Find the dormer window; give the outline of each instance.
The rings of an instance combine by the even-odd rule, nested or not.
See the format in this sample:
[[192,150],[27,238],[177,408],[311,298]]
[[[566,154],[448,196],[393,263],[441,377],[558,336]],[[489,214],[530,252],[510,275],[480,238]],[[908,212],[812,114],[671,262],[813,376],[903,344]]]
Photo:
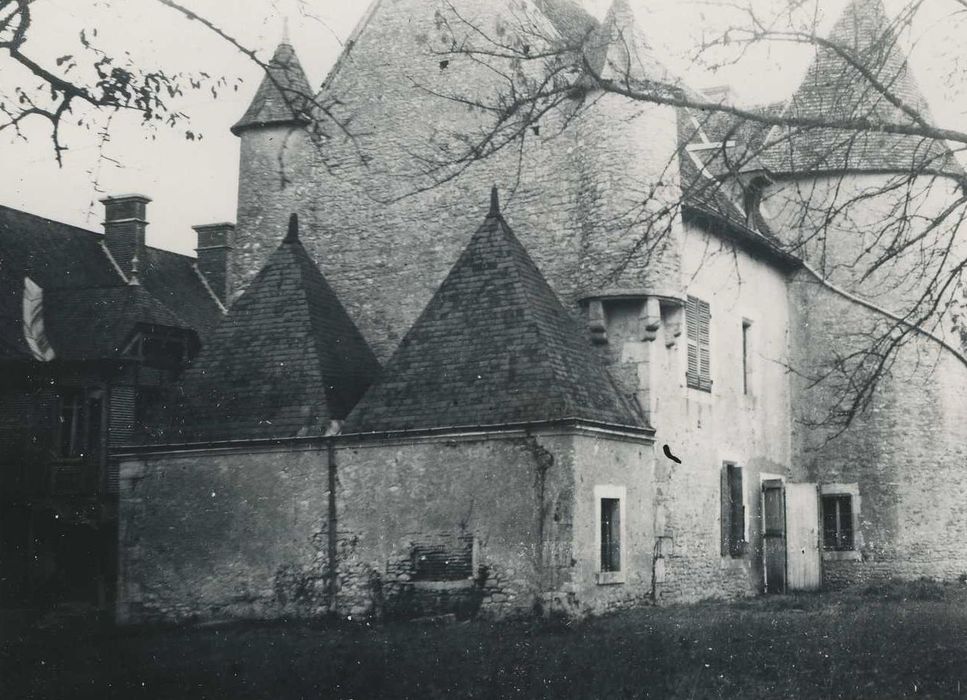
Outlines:
[[180,369],[184,367],[190,358],[188,344],[183,334],[158,331],[146,331],[138,333],[129,346],[129,354],[142,360],[145,365],[159,369]]
[[743,210],[746,218],[746,222],[749,227],[753,229],[758,229],[757,223],[761,218],[761,211],[763,198],[766,188],[772,182],[769,178],[762,174],[758,174],[745,183],[743,194]]

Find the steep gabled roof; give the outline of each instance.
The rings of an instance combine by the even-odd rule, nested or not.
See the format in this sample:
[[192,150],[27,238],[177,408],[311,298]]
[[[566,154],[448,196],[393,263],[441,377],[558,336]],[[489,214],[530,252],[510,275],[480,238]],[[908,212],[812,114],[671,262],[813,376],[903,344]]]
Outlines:
[[632,9],[626,0],[614,0],[598,29],[591,34],[587,41],[586,50],[589,64],[600,76],[620,83],[655,89],[681,88],[680,83],[657,58],[647,38],[638,25]]
[[578,45],[600,26],[598,21],[583,8],[579,3],[572,0],[535,0],[535,5],[548,19],[564,41],[574,45]]
[[[821,45],[801,84],[789,102],[784,113],[788,117],[808,119],[842,120],[866,118],[875,123],[914,124],[913,119],[883,94],[864,72],[930,123],[932,119],[928,106],[909,68],[907,58],[898,42],[898,33],[888,17],[881,0],[852,0],[827,37],[828,45]],[[768,132],[762,163],[775,173],[787,173],[848,170],[899,172],[922,171],[960,176],[963,172],[945,142],[921,137],[882,133],[872,130],[858,132],[819,127],[796,127],[776,126]]]
[[630,400],[619,393],[582,329],[559,300],[497,209],[495,193],[491,210],[423,312],[388,363],[380,381],[369,390],[349,418],[343,432],[378,432],[428,428],[480,426],[569,419],[642,427],[643,419]]
[[[93,336],[101,326],[85,326],[65,320],[85,316],[85,304],[104,313],[109,308],[104,305],[110,295],[119,295],[116,300],[141,299],[125,313],[142,310],[153,318],[162,313],[157,307],[163,305],[172,318],[178,319],[181,327],[195,331],[202,338],[214,327],[221,315],[217,302],[206,287],[195,266],[195,258],[149,247],[145,248],[140,274],[142,289],[132,293],[125,292],[126,282],[107,254],[102,234],[54,221],[0,205],[0,359],[30,359],[32,355],[23,336],[23,308],[24,278],[28,277],[44,291],[44,316],[53,318],[91,336],[82,340],[76,338],[69,343],[83,343],[85,359],[96,359],[87,353],[95,348],[113,348],[113,336],[101,338]],[[79,357],[80,347],[63,346],[63,360],[68,356]]]
[[267,73],[264,77],[251,103],[243,116],[230,130],[237,136],[246,129],[272,125],[296,125],[309,123],[308,114],[313,93],[293,47],[287,41],[279,44],[268,65]]
[[343,420],[380,371],[379,364],[350,317],[298,239],[294,214],[288,235],[215,331],[183,376],[174,425],[168,437],[173,441],[231,440],[322,434],[329,420]]

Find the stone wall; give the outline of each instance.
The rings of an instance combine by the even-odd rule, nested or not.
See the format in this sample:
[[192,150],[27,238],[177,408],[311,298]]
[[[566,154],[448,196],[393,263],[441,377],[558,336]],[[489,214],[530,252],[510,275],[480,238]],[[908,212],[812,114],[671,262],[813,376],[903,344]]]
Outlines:
[[967,239],[957,213],[943,218],[944,211],[962,195],[959,184],[946,177],[922,177],[911,179],[903,173],[897,175],[857,174],[817,176],[783,180],[770,187],[763,205],[763,214],[791,249],[831,283],[897,314],[911,314],[911,319],[926,318],[929,329],[960,343],[951,325],[950,304],[962,301],[963,288],[961,284],[947,285],[947,277],[967,254]]
[[825,409],[835,401],[837,387],[828,381],[812,385],[809,379],[829,369],[833,360],[850,352],[884,321],[883,315],[864,308],[824,288],[804,274],[795,281],[795,363],[805,373],[794,382],[795,428],[794,435],[795,453],[814,482],[858,484],[860,499],[858,560],[831,560],[823,563],[826,582],[837,585],[891,577],[917,578],[923,576],[952,579],[967,571],[967,511],[962,494],[967,493],[967,449],[962,438],[967,412],[963,397],[967,381],[966,362],[931,339],[913,334],[904,341],[876,386],[866,410],[859,413],[851,427],[840,435],[838,424],[828,422]]
[[[487,211],[491,184],[499,185],[504,215],[565,304],[572,304],[589,289],[619,285],[641,285],[678,280],[679,220],[656,214],[663,203],[678,200],[676,111],[594,93],[577,94],[539,119],[523,141],[456,172],[440,161],[455,161],[466,149],[465,139],[485,133],[495,114],[440,95],[496,101],[505,83],[494,72],[464,56],[449,56],[441,65],[442,16],[455,34],[476,35],[443,0],[398,0],[379,3],[364,31],[355,38],[323,94],[339,99],[339,116],[351,118],[352,138],[332,127],[319,144],[283,129],[251,130],[242,133],[236,269],[243,280],[251,277],[280,239],[289,211],[300,213],[302,239],[381,360],[387,358],[443,279]],[[552,38],[555,31],[538,15],[521,14],[524,4],[510,0],[462,0],[454,5],[468,23],[506,41],[523,29]],[[641,243],[649,231],[661,232],[662,243]],[[536,65],[517,65],[514,70],[539,70]]]
[[[312,617],[332,613],[355,619],[453,613],[461,617],[480,615],[502,617],[555,610],[574,616],[649,596],[652,538],[648,529],[652,456],[650,445],[610,436],[559,431],[530,435],[515,433],[386,441],[341,438],[335,450],[337,579],[334,599],[329,578],[329,453],[322,442],[126,457],[122,469],[119,619],[123,622],[236,618]],[[590,470],[626,486],[635,509],[629,520],[628,560],[636,573],[620,591],[599,591],[591,581],[596,562],[588,549],[598,525],[586,520]],[[417,553],[465,537],[473,542],[472,568],[453,580],[420,578]]]
[[[654,345],[657,360],[650,375],[656,400],[656,533],[663,536],[665,579],[660,591],[664,599],[679,600],[747,595],[761,591],[760,480],[776,475],[800,481],[790,444],[790,398],[788,369],[790,325],[786,276],[772,264],[738,248],[727,238],[690,226],[685,231],[683,278],[687,293],[710,303],[711,392],[686,386],[687,340],[685,328],[675,339],[675,319],[667,318]],[[742,467],[747,548],[743,556],[734,558],[721,553],[721,506],[722,470],[726,461]],[[743,322],[749,323],[748,350],[749,386],[746,394],[743,378]],[[666,443],[681,465],[662,455],[661,449]]]

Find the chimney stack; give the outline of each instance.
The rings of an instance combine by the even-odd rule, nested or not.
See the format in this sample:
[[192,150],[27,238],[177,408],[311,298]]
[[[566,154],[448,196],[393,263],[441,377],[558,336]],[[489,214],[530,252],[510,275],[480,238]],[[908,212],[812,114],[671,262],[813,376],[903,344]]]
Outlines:
[[232,290],[231,279],[231,256],[234,245],[235,227],[233,223],[224,222],[204,225],[198,225],[193,227],[197,234],[197,264],[209,285],[224,305],[228,306]]
[[111,195],[100,200],[104,205],[105,209],[104,231],[107,248],[126,276],[130,276],[132,272],[132,259],[144,260],[145,236],[147,223],[146,216],[146,206],[152,199],[140,194]]

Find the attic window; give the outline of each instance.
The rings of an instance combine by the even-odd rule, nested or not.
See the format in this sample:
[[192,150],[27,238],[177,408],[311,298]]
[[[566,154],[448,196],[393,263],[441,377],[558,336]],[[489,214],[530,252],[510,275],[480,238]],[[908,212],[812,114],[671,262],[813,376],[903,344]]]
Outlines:
[[745,186],[743,196],[743,208],[746,218],[746,224],[755,230],[757,227],[757,223],[761,216],[762,202],[766,187],[770,181],[767,177],[758,176],[753,179]]

